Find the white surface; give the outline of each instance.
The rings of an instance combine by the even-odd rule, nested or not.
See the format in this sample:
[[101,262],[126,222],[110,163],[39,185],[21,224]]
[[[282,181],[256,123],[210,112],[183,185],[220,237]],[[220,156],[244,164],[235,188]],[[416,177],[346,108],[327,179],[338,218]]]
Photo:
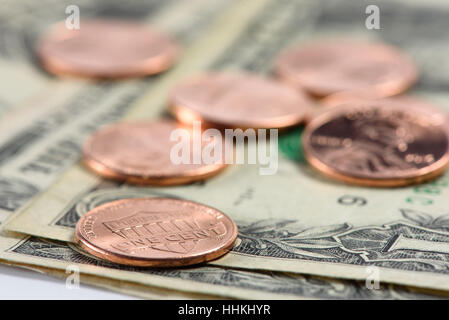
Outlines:
[[81,283],[79,288],[75,289],[67,289],[65,280],[52,277],[33,271],[15,267],[0,265],[0,299],[132,299],[134,298],[113,292],[85,285]]

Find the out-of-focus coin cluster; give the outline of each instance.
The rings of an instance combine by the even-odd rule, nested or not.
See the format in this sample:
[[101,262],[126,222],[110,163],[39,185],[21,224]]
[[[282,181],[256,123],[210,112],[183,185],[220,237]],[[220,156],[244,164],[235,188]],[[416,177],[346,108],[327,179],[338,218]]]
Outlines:
[[[113,124],[94,133],[83,146],[83,161],[86,167],[102,177],[133,184],[158,185],[166,186],[190,183],[211,177],[222,171],[226,165],[223,158],[212,164],[190,163],[174,164],[169,156],[173,145],[170,139],[172,132],[179,128],[191,130],[195,121],[201,121],[202,128],[231,129],[287,129],[306,123],[302,139],[305,156],[310,165],[326,176],[343,182],[376,187],[391,187],[423,182],[441,175],[449,163],[449,140],[447,115],[428,103],[412,98],[390,97],[405,92],[418,78],[414,63],[396,48],[381,43],[365,43],[341,39],[296,46],[281,53],[274,63],[272,77],[246,72],[213,71],[201,73],[182,80],[174,86],[167,100],[168,109],[176,120],[167,119]],[[237,228],[229,217],[215,209],[188,201],[163,198],[127,199],[102,205],[92,210],[78,222],[75,238],[84,249],[95,256],[117,263],[140,266],[177,266],[198,263],[217,258],[229,251],[237,237]],[[83,23],[80,30],[68,30],[59,24],[42,37],[37,47],[37,53],[44,68],[52,74],[102,79],[112,79],[147,76],[167,70],[176,60],[179,48],[170,37],[137,23],[114,20],[91,20]],[[194,147],[192,142],[192,158],[203,152],[203,145]]]
[[275,64],[275,72],[278,77],[290,85],[305,90],[313,96],[322,99],[315,107],[309,109],[306,121],[307,125],[302,138],[303,149],[307,160],[312,166],[327,177],[348,183],[374,187],[396,187],[428,181],[442,174],[449,164],[449,143],[447,115],[428,103],[414,98],[392,96],[405,92],[417,80],[418,72],[409,58],[395,48],[385,44],[365,43],[343,40],[333,41],[312,43],[287,50],[279,56]]

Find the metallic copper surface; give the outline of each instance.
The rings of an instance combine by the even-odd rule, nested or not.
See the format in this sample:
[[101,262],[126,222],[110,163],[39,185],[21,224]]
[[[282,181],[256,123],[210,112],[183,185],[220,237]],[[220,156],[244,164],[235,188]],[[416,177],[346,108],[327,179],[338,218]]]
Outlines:
[[332,41],[312,43],[289,49],[281,54],[276,61],[274,70],[278,77],[294,87],[302,89],[317,97],[321,97],[340,92],[363,92],[371,98],[377,98],[395,95],[403,92],[411,86],[417,79],[417,71],[413,63],[404,55],[393,47],[384,44],[357,42],[346,40],[332,40]]
[[[226,167],[224,153],[219,161],[208,164],[203,162],[200,154],[207,145],[200,141],[198,146],[194,147],[193,134],[190,128],[181,125],[169,120],[159,120],[152,122],[138,122],[118,123],[100,130],[90,137],[83,146],[83,161],[87,167],[103,177],[138,184],[163,185],[174,185],[188,183],[205,179],[218,173]],[[190,139],[188,163],[175,164],[170,157],[170,153],[174,145],[179,143],[179,140],[171,141],[170,136],[175,129],[183,129],[189,132]],[[195,153],[199,155],[199,160],[195,163]]]
[[201,120],[208,124],[212,124],[217,127],[232,128],[255,128],[283,128],[293,126],[302,122],[309,101],[305,95],[283,84],[258,75],[239,73],[209,73],[186,79],[173,88],[170,98],[170,110],[179,121],[186,124],[190,124],[195,120]]
[[212,260],[225,254],[232,248],[237,236],[237,226],[227,215],[211,207],[188,201],[166,198],[136,198],[115,201],[104,204],[92,210],[79,220],[76,227],[75,240],[89,253],[99,258],[121,264],[136,266],[169,267],[190,265]]
[[406,108],[420,108],[429,112],[436,122],[438,117],[440,122],[449,122],[449,115],[441,108],[430,102],[414,96],[404,95],[400,95],[392,97],[376,99],[371,99],[367,96],[356,96],[344,94],[335,94],[323,99],[318,102],[312,110],[308,112],[306,119],[306,123],[308,123],[315,117],[334,108],[339,108],[348,103],[363,103],[372,102]]
[[[343,91],[331,94],[319,100],[320,104],[326,106],[333,106],[340,105],[346,102],[354,100],[372,100],[383,99],[386,97],[379,97],[372,91],[360,90],[358,91]],[[402,95],[398,95],[391,98],[400,97]]]
[[49,72],[57,75],[78,76],[93,78],[103,78],[108,79],[112,78],[135,77],[151,75],[165,70],[172,65],[178,54],[178,49],[174,42],[163,34],[149,28],[142,24],[124,20],[100,20],[81,21],[79,30],[71,30],[66,28],[64,22],[52,27],[40,40],[37,46],[37,54],[44,68]]
[[447,122],[442,112],[436,112],[419,106],[407,105],[380,100],[376,101],[352,101],[326,111],[315,117],[307,126],[303,136],[303,147],[306,158],[311,165],[329,177],[342,181],[355,184],[379,187],[392,187],[418,183],[432,179],[443,173],[449,162],[449,139]]

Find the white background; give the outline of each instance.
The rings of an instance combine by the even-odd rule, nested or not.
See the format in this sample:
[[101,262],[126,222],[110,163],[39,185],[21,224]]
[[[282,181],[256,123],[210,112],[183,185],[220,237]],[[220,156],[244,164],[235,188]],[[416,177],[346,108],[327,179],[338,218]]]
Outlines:
[[0,299],[132,299],[134,298],[109,291],[97,288],[80,283],[79,289],[67,289],[65,279],[59,279],[52,277],[33,271],[15,267],[0,265]]

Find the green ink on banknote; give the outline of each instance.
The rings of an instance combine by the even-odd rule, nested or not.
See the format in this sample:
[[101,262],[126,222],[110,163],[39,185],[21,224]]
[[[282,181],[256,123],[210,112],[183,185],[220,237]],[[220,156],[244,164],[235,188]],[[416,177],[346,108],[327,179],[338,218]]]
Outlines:
[[279,149],[281,153],[287,157],[287,158],[296,162],[305,163],[302,147],[301,136],[303,131],[303,127],[299,127],[290,130],[280,136],[279,141]]

